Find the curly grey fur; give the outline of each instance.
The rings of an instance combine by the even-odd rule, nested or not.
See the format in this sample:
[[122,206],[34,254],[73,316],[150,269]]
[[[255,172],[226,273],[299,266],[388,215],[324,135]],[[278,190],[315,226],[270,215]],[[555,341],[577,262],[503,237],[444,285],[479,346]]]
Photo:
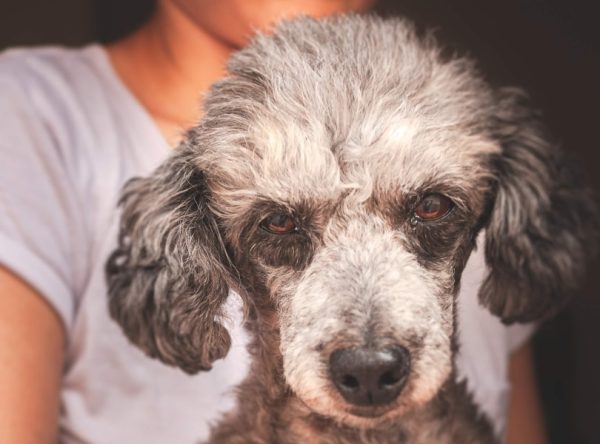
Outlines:
[[491,271],[480,291],[481,302],[506,322],[538,320],[556,312],[577,290],[585,276],[586,266],[597,247],[598,215],[591,192],[584,187],[573,166],[544,129],[539,113],[534,110],[524,92],[511,88],[498,91],[498,104],[492,131],[502,145],[502,152],[495,161],[498,188],[494,207],[486,229],[486,255]]
[[[467,58],[444,57],[432,37],[419,38],[409,22],[351,15],[323,20],[301,19],[280,25],[272,36],[259,35],[248,48],[234,55],[229,65],[230,75],[214,86],[205,101],[205,115],[175,154],[149,178],[133,180],[124,191],[120,245],[107,264],[111,313],[134,343],[151,355],[191,373],[206,368],[228,351],[229,336],[219,320],[230,287],[240,293],[246,302],[253,360],[250,374],[239,390],[239,406],[214,431],[212,442],[239,443],[331,442],[484,443],[495,442],[488,420],[478,414],[465,388],[454,383],[455,301],[463,268],[480,230],[486,226],[486,253],[491,271],[481,291],[481,301],[506,321],[535,319],[553,311],[580,281],[588,253],[586,246],[595,221],[584,192],[564,174],[559,153],[518,91],[491,89]],[[345,402],[331,382],[327,364],[331,352],[344,347],[384,347],[400,343],[411,354],[411,371],[400,398],[381,408],[358,408]],[[454,209],[440,221],[428,223],[415,218],[415,206],[427,193],[442,193],[454,201]],[[295,220],[297,232],[279,237],[260,227],[269,214],[284,212]]]
[[191,373],[210,369],[213,361],[226,356],[230,345],[229,334],[219,321],[221,306],[228,294],[226,253],[221,243],[216,223],[204,203],[204,187],[202,174],[193,166],[191,153],[182,148],[179,153],[160,167],[151,178],[134,179],[126,185],[122,199],[123,213],[119,247],[111,256],[107,264],[111,316],[122,325],[129,339],[150,355]]

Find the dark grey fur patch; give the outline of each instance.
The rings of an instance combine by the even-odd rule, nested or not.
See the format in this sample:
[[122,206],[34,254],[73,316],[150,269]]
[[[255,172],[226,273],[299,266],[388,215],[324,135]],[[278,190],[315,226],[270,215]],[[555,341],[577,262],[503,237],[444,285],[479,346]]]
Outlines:
[[120,324],[128,338],[152,357],[156,357],[168,364],[177,366],[189,373],[210,369],[212,362],[225,356],[230,346],[229,334],[219,321],[223,304],[228,294],[228,262],[214,219],[205,206],[206,192],[201,174],[194,166],[191,152],[182,148],[178,153],[167,161],[151,177],[129,181],[122,197],[123,212],[120,229],[119,246],[107,261],[106,270],[109,290],[110,314]]
[[486,228],[486,257],[491,271],[480,292],[481,302],[506,322],[538,320],[555,312],[576,292],[583,279],[589,259],[596,252],[598,235],[598,213],[592,196],[572,171],[568,160],[544,129],[539,114],[532,108],[526,95],[519,90],[505,89],[498,92],[498,107],[492,130],[502,145],[504,151],[495,159],[497,183],[495,204]]

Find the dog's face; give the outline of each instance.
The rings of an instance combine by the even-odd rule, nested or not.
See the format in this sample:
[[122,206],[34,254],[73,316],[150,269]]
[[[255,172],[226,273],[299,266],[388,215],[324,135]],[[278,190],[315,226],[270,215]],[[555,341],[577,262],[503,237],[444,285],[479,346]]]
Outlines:
[[321,22],[305,19],[284,25],[271,37],[261,37],[231,60],[231,76],[216,85],[207,99],[205,119],[187,137],[183,147],[150,178],[131,183],[126,194],[121,243],[108,265],[112,313],[129,337],[149,353],[193,373],[227,353],[230,338],[218,318],[230,287],[251,298],[260,292],[277,315],[285,379],[296,395],[315,411],[355,426],[371,426],[426,403],[436,394],[451,372],[454,328],[454,303],[462,271],[480,228],[486,226],[486,254],[492,270],[481,291],[481,301],[507,321],[535,319],[551,310],[572,290],[583,271],[591,214],[585,195],[564,176],[556,150],[544,136],[534,115],[515,91],[494,92],[465,59],[444,60],[433,42],[419,40],[410,26],[401,21],[348,17]]
[[[261,286],[266,288],[278,313],[285,378],[295,393],[314,410],[357,424],[370,424],[427,402],[447,379],[451,369],[454,302],[458,281],[492,194],[492,159],[501,149],[486,131],[483,120],[490,109],[489,94],[475,78],[470,86],[445,85],[446,78],[410,79],[418,84],[428,81],[430,90],[411,100],[406,80],[384,73],[376,79],[350,78],[347,82],[363,81],[360,104],[340,99],[345,93],[315,79],[314,92],[296,103],[293,77],[279,90],[280,96],[257,110],[241,145],[207,155],[201,152],[194,162],[205,174],[212,213],[218,215],[222,232],[231,257],[242,276],[260,277]],[[337,363],[333,357],[342,353],[355,364]],[[374,382],[364,372],[376,373]],[[403,94],[393,86],[402,85]]]
[[[299,150],[315,146],[306,165],[299,165],[300,153],[289,149],[290,157],[275,167],[263,163],[268,155],[261,155],[252,169],[260,170],[260,181],[229,196],[215,199],[213,209],[221,215],[228,245],[232,246],[236,262],[248,263],[251,276],[261,276],[277,309],[281,332],[281,346],[286,380],[297,395],[316,411],[358,424],[370,424],[426,402],[434,396],[449,374],[451,367],[454,303],[459,277],[472,246],[490,195],[489,171],[483,166],[498,147],[483,137],[451,137],[449,130],[444,138],[450,158],[439,156],[439,148],[418,143],[418,135],[401,139],[377,135],[367,148],[359,141],[338,147],[335,153],[320,146],[321,142],[307,137]],[[400,362],[365,362],[354,368],[343,363],[341,368],[331,361],[337,352],[355,350],[351,360],[356,361],[365,349],[368,354],[363,360],[372,360],[382,353]],[[232,214],[226,210],[229,204],[241,205],[244,196],[254,196]],[[393,357],[393,347],[401,347],[403,356]],[[375,376],[361,375],[365,371],[377,372]],[[379,380],[372,382],[366,380],[373,376]]]

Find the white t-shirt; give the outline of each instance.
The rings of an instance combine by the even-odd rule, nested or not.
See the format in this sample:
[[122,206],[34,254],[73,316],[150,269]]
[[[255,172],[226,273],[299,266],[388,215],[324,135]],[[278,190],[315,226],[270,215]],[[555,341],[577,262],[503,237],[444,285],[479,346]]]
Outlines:
[[[233,345],[226,359],[217,362],[212,371],[191,377],[148,357],[131,345],[108,315],[104,269],[105,260],[116,244],[118,219],[117,202],[122,185],[133,176],[149,174],[171,151],[152,119],[120,81],[103,49],[96,44],[82,49],[46,48],[12,50],[0,55],[0,263],[18,274],[43,295],[65,323],[68,339],[61,398],[60,443],[191,443],[208,436],[209,426],[234,404],[232,388],[242,380],[247,369],[246,338],[239,324],[239,300],[234,294],[229,299]],[[485,267],[480,248],[471,258],[465,272],[459,303],[459,340],[462,349],[457,361],[460,378],[466,378],[478,404],[493,422],[500,434],[504,427],[509,388],[506,375],[509,352],[522,343],[532,331],[530,327],[505,327],[478,305],[476,295]]]

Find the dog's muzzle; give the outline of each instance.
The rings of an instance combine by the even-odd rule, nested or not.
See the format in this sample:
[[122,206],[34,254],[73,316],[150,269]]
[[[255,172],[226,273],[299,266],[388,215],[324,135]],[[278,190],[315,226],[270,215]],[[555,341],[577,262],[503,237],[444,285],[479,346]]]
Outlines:
[[379,406],[393,402],[399,395],[405,385],[410,369],[410,355],[407,349],[398,345],[378,349],[367,347],[340,349],[333,352],[330,357],[330,373],[332,381],[345,400],[354,405],[361,406]]

